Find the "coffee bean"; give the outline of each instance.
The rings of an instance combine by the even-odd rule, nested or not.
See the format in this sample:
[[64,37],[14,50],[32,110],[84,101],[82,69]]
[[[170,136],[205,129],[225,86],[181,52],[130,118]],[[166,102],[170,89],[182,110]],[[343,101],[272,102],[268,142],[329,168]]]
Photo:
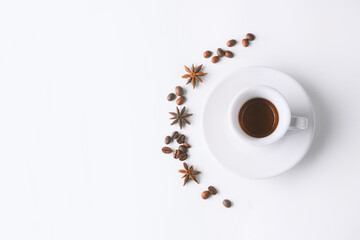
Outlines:
[[180,135],[177,139],[177,143],[182,144],[185,142],[185,135]]
[[180,145],[178,149],[182,152],[185,153],[189,150],[183,145]]
[[172,139],[177,139],[179,137],[179,133],[176,131],[174,131],[171,135]]
[[175,88],[175,91],[176,95],[181,96],[184,94],[184,91],[182,87],[178,86]]
[[209,51],[205,51],[203,54],[204,58],[208,58],[212,56],[212,52],[208,50]]
[[180,151],[179,150],[175,150],[173,154],[173,156],[176,160],[177,159],[180,157]]
[[183,96],[181,96],[181,97],[177,99],[176,104],[178,105],[182,105],[186,100],[187,99]]
[[222,204],[223,202],[223,204],[226,208],[230,208],[232,204],[230,200],[226,199],[224,200],[223,200]]
[[168,147],[163,147],[162,150],[162,152],[166,154],[170,154],[172,151],[172,149]]
[[244,39],[243,38],[242,43],[244,47],[248,47],[249,45],[249,40],[248,39]]
[[191,147],[188,143],[184,142],[183,144],[186,148],[190,148]]
[[169,136],[166,136],[165,139],[165,144],[167,144],[171,143],[173,139]]
[[227,44],[228,47],[232,47],[233,46],[237,43],[235,39],[232,39],[228,41]]
[[211,186],[209,186],[208,189],[211,195],[216,195],[217,193],[217,191],[215,187]]
[[248,33],[246,36],[247,39],[251,41],[252,41],[256,38],[255,37],[252,33]]
[[216,63],[221,59],[217,56],[212,57],[212,60],[210,60],[214,63]]
[[173,101],[176,97],[177,96],[173,93],[171,93],[167,96],[167,100],[169,101]]
[[179,160],[182,161],[186,160],[188,157],[187,153],[181,153],[179,157]]
[[208,191],[204,191],[203,193],[202,191],[201,197],[204,199],[208,199],[210,196],[210,192]]
[[233,57],[233,53],[230,51],[225,51],[225,56],[229,58],[232,58]]
[[225,54],[225,52],[220,48],[217,49],[217,54],[219,57],[223,57]]

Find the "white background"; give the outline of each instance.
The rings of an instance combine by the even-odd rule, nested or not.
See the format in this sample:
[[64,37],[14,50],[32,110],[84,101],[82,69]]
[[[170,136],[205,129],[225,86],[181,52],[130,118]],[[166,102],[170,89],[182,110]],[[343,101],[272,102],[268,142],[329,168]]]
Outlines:
[[[236,0],[216,1],[101,1],[73,0],[51,1],[32,1],[0,0],[0,238],[5,240],[16,239],[228,239],[275,240],[360,239],[360,163],[359,159],[360,105],[360,28],[360,4],[354,0],[330,1],[265,1]],[[313,101],[317,117],[317,131],[312,148],[300,164],[282,176],[267,180],[248,180],[231,174],[213,158],[204,142],[201,119],[203,106],[211,90],[223,77],[239,68],[254,65],[275,67],[293,76],[306,90]],[[183,64],[205,64],[204,71],[209,73],[196,91],[186,86],[187,108],[195,115],[190,119],[193,124],[185,129],[192,147],[189,162],[202,172],[199,185],[192,182],[183,188],[178,170],[182,164],[161,152],[164,137],[177,128],[169,125],[168,112],[175,110],[175,103],[166,101],[166,96],[177,85],[186,84],[181,77],[184,73]],[[216,65],[201,57],[204,50],[226,47],[226,41],[232,38],[241,40],[247,32],[254,32],[257,38],[248,49],[239,44],[233,48],[235,55],[234,59],[224,59]],[[199,195],[210,184],[219,188],[219,194],[205,201]],[[225,198],[232,200],[234,205],[228,210],[220,202]]]

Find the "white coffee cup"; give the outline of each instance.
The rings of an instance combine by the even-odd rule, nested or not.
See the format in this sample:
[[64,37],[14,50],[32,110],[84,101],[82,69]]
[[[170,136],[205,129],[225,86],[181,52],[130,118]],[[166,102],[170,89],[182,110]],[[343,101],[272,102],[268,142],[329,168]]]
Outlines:
[[[290,108],[286,100],[281,93],[272,87],[263,85],[258,86],[250,87],[240,92],[233,100],[230,106],[229,115],[229,120],[231,128],[234,134],[240,138],[254,145],[259,146],[263,146],[271,144],[277,141],[283,137],[288,130],[302,130],[307,128],[308,124],[308,119],[304,117],[292,116]],[[242,106],[249,100],[256,98],[263,98],[273,103],[276,108],[278,112],[278,123],[276,129],[269,135],[265,137],[259,138],[253,137],[244,132],[240,125],[239,120],[239,112]]]

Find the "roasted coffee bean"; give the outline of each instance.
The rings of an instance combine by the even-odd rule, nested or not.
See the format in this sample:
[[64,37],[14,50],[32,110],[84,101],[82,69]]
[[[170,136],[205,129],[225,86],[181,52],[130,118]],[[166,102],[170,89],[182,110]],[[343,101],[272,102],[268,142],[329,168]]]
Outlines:
[[204,191],[203,193],[202,191],[201,197],[204,199],[208,199],[210,196],[210,192],[208,191]]
[[172,149],[168,147],[163,147],[162,150],[162,152],[166,154],[170,154],[172,151]]
[[217,193],[217,191],[215,187],[211,186],[209,186],[208,189],[211,195],[216,195]]
[[181,96],[181,97],[177,99],[176,104],[178,105],[182,105],[186,100],[187,99],[183,96]]
[[251,41],[252,41],[256,38],[255,37],[252,33],[248,33],[246,36],[246,40],[247,39]]
[[178,149],[182,152],[185,153],[189,150],[183,145],[180,145]]
[[225,52],[220,48],[217,49],[217,54],[219,57],[223,57],[225,54]]
[[180,157],[180,151],[179,150],[175,150],[173,154],[173,156],[176,160],[177,159]]
[[212,52],[208,50],[209,51],[205,51],[203,54],[204,58],[208,58],[212,56]]
[[212,61],[211,59],[212,63],[216,63],[219,62],[220,58],[217,56],[212,57]]
[[176,95],[181,96],[184,94],[184,91],[182,87],[178,86],[175,88],[175,91]]
[[173,139],[169,136],[166,136],[165,139],[165,144],[167,144],[171,143]]
[[177,139],[177,143],[182,144],[185,142],[185,135],[180,135]]
[[167,96],[167,100],[169,101],[173,101],[176,97],[177,96],[173,93],[171,93]]
[[232,47],[233,46],[237,43],[235,39],[232,39],[228,41],[227,44],[228,47]]
[[226,199],[224,200],[223,200],[222,204],[223,202],[223,204],[226,208],[230,208],[232,204],[231,205],[231,201],[227,199]]
[[249,40],[248,39],[244,39],[243,38],[242,43],[244,47],[248,47],[249,45]]
[[171,135],[172,139],[177,139],[179,137],[179,133],[176,131],[174,131]]
[[225,56],[229,58],[232,58],[233,57],[233,53],[230,51],[225,51]]
[[179,159],[181,161],[183,161],[187,159],[188,157],[187,153],[181,153]]
[[190,148],[191,147],[188,143],[184,142],[183,144],[186,148]]

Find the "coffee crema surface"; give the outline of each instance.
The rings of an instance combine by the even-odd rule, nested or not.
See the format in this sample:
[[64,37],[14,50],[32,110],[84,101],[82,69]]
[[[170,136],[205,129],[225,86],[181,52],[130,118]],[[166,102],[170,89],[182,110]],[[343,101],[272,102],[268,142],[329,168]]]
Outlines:
[[238,118],[240,126],[245,133],[252,137],[258,138],[262,138],[268,136],[274,132],[278,124],[279,120],[279,115],[277,110],[274,104],[270,101],[266,99],[262,98],[253,98],[244,103],[241,108],[239,112]]

